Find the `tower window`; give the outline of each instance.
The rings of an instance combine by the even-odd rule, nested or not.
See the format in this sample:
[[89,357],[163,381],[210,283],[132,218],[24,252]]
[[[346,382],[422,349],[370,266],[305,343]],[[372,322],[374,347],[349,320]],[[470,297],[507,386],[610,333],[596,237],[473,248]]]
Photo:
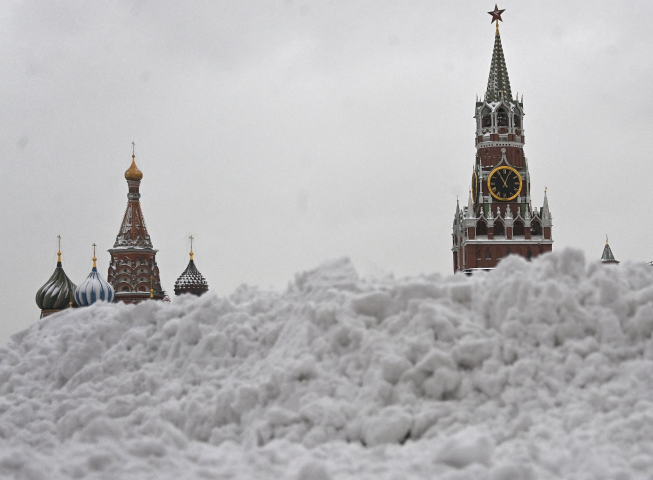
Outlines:
[[486,260],[491,260],[492,258],[491,252],[490,248],[487,248],[486,251]]
[[542,234],[542,228],[540,222],[536,220],[533,220],[531,224],[531,235],[541,236]]
[[531,260],[530,259],[532,258],[532,253],[531,249],[528,249],[527,254],[527,259]]
[[481,220],[477,223],[476,230],[476,234],[479,235],[484,235],[484,236],[488,234],[488,228],[486,222],[485,222]]
[[490,110],[486,108],[486,109],[483,110],[482,115],[482,127],[487,128],[491,127],[492,126],[492,122]]
[[513,229],[513,235],[518,236],[523,236],[525,235],[524,224],[520,221],[518,220],[514,222]]
[[499,127],[507,127],[508,125],[508,116],[505,110],[506,109],[501,108],[498,110],[497,117],[497,123]]
[[521,118],[519,114],[517,113],[515,113],[514,118],[514,124],[515,128],[521,128]]
[[504,224],[500,221],[495,221],[494,226],[494,235],[497,236],[501,236],[505,235],[505,233]]

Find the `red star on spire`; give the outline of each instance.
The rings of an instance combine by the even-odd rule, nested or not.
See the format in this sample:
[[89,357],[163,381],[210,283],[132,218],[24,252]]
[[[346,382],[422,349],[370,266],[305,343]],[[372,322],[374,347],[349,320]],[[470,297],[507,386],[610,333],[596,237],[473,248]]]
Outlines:
[[502,21],[501,15],[505,10],[506,9],[500,10],[498,8],[496,3],[494,11],[488,12],[487,13],[491,15],[492,15],[491,24],[495,21]]

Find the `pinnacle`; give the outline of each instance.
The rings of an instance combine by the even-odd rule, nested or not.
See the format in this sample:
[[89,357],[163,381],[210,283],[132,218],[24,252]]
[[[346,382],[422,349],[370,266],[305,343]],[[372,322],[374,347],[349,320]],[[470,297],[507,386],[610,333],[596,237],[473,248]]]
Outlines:
[[498,29],[495,35],[495,40],[486,94],[485,99],[486,102],[494,102],[499,101],[503,98],[510,102],[512,96],[508,74],[502,47],[500,35]]

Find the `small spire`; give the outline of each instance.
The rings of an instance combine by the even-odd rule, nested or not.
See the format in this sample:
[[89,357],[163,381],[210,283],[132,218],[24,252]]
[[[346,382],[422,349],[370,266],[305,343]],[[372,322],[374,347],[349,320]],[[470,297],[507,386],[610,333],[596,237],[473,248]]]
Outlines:
[[469,191],[468,201],[467,212],[467,218],[475,218],[474,211],[473,198],[472,200],[471,188]]
[[193,250],[193,241],[194,237],[192,235],[188,238],[190,238],[191,245],[190,252],[190,259],[193,260],[194,253]]
[[606,233],[606,245],[609,245],[608,236]]
[[60,264],[62,260],[61,259],[61,236],[59,235],[57,236],[58,240],[58,253],[57,251],[58,258],[58,263]]
[[95,269],[97,268],[96,263],[97,260],[96,255],[96,246],[98,246],[94,243],[92,244],[93,248],[93,268]]

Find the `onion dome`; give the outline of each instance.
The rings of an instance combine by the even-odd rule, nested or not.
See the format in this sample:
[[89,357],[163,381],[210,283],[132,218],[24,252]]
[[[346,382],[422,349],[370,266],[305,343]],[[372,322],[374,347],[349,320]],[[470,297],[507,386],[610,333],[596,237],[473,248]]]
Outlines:
[[190,260],[188,266],[176,281],[174,287],[175,295],[180,295],[188,293],[198,296],[201,296],[209,290],[207,282],[195,265],[193,257],[192,244],[193,237],[191,235],[191,243]]
[[57,311],[68,308],[72,302],[72,296],[76,286],[68,277],[62,268],[61,255],[60,249],[57,253],[58,257],[57,264],[55,270],[47,282],[37,291],[35,300],[38,306],[42,311],[42,317]]
[[135,154],[133,154],[132,157],[132,163],[128,170],[125,173],[125,178],[128,180],[136,181],[140,181],[143,177],[143,173],[139,170],[135,162]]
[[[75,289],[74,298],[79,306],[88,306],[98,301],[112,302],[114,300],[115,294],[114,288],[106,281],[101,277],[97,270],[95,253],[94,251],[93,263],[93,267],[91,272],[85,280]],[[94,250],[96,245],[94,244]]]

